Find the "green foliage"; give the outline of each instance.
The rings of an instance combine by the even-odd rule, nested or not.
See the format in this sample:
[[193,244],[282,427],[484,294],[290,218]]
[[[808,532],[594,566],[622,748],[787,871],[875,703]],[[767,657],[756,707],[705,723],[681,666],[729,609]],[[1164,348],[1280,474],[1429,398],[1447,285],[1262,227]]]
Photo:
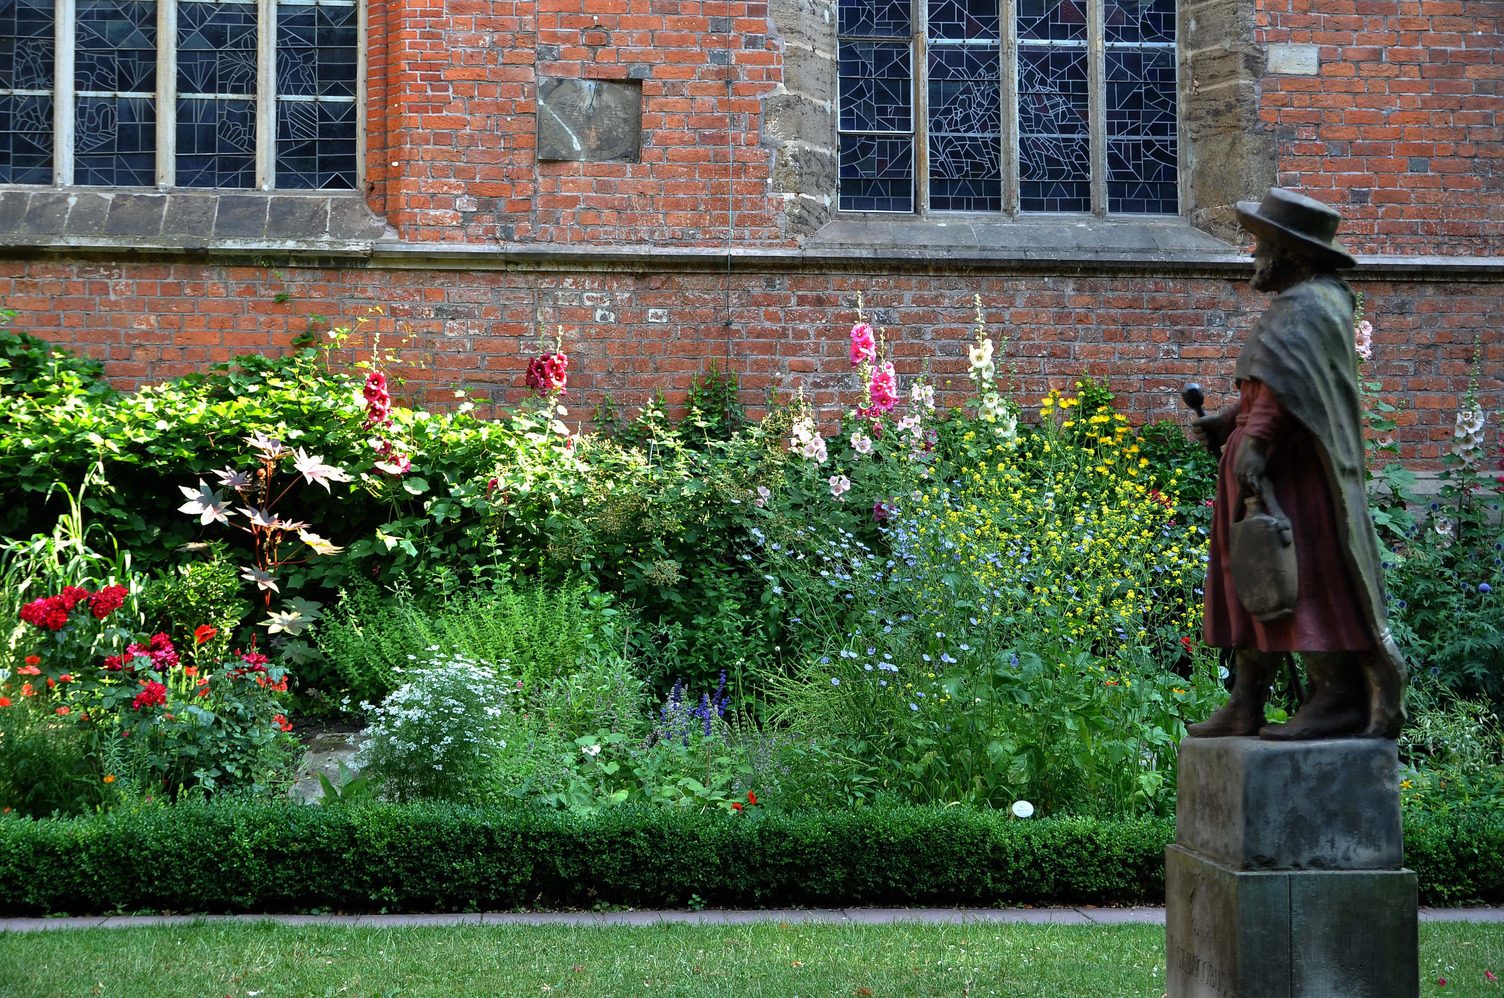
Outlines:
[[117,394],[103,378],[104,366],[102,361],[82,357],[57,348],[43,339],[30,334],[5,328],[17,313],[0,309],[0,400],[20,396],[37,397],[53,395],[61,389],[70,394],[106,398]]
[[414,658],[436,653],[467,657],[490,666],[502,666],[516,678],[526,682],[572,673],[583,655],[626,640],[617,634],[618,612],[610,598],[577,581],[556,585],[498,576],[488,585],[462,585],[451,577],[439,580],[430,595],[416,593],[411,586],[401,582],[388,594],[365,581],[352,581],[317,633],[319,645],[337,673],[340,684],[356,699],[378,701],[401,684],[400,671],[409,667]]
[[[755,907],[909,904],[937,905],[1158,903],[1163,899],[1164,850],[1174,833],[1166,819],[1011,819],[1002,813],[966,808],[862,808],[835,813],[755,811],[748,813],[626,806],[583,816],[561,811],[441,803],[331,807],[221,802],[123,808],[84,818],[32,821],[10,815],[0,819],[0,910],[9,915],[160,909],[214,912],[399,909],[408,911],[503,910],[521,906],[570,907],[604,904],[652,907],[684,905],[697,893],[708,906]],[[1429,816],[1407,824],[1406,860],[1420,875],[1422,904],[1504,901],[1504,826],[1466,816]]]
[[87,813],[118,798],[112,786],[103,782],[105,772],[91,739],[76,724],[22,704],[0,709],[0,806],[10,808],[23,815],[41,817],[55,813],[70,814]]
[[693,380],[686,396],[684,418],[679,425],[682,432],[687,426],[698,432],[702,440],[728,440],[747,423],[745,411],[740,401],[740,377],[733,371],[721,372],[713,360],[709,370]]
[[1411,686],[1407,698],[1410,717],[1398,740],[1402,767],[1401,793],[1408,809],[1438,812],[1485,810],[1504,816],[1504,728],[1492,704],[1482,698],[1464,700],[1429,677],[1423,677]]
[[166,632],[177,646],[190,647],[196,643],[195,630],[206,625],[218,631],[212,642],[227,643],[237,627],[250,611],[250,602],[243,598],[244,587],[237,566],[227,559],[223,544],[207,545],[203,556],[163,570],[147,582],[140,597],[140,603],[145,623],[144,629],[151,633]]

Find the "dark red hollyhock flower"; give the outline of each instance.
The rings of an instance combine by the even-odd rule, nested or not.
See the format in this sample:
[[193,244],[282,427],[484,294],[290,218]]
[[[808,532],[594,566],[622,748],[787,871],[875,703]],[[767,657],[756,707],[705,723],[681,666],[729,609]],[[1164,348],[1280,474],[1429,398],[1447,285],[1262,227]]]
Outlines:
[[545,392],[564,390],[567,385],[567,372],[569,361],[565,353],[542,354],[529,362],[525,375],[525,384],[534,391]]
[[368,427],[390,422],[391,401],[384,372],[371,371],[368,375],[362,392],[366,402],[366,423]]

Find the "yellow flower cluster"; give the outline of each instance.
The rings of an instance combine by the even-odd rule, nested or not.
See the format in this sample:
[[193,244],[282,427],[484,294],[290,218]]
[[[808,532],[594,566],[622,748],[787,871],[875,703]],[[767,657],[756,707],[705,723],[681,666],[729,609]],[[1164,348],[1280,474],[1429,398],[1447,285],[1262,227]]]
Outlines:
[[923,499],[914,540],[921,563],[929,564],[923,595],[925,609],[937,611],[961,598],[972,602],[998,624],[1053,635],[1066,644],[1090,647],[1103,654],[1125,642],[1146,646],[1200,633],[1201,601],[1194,591],[1202,581],[1207,539],[1188,525],[1179,505],[1181,486],[1178,471],[1162,482],[1155,478],[1125,417],[1105,404],[1083,413],[1079,399],[1054,393],[1041,400],[1042,425],[1010,451],[994,450],[988,460],[961,472],[960,480],[931,488]]

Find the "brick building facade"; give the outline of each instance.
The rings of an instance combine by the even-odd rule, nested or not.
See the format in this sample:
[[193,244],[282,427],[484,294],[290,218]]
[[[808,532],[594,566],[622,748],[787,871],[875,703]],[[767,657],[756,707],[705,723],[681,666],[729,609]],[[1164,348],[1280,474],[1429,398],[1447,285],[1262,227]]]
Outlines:
[[[1404,405],[1402,437],[1414,459],[1437,457],[1480,356],[1479,397],[1490,412],[1504,404],[1504,8],[1485,0],[1170,0],[1171,134],[1157,146],[1175,213],[1123,213],[1121,135],[1124,86],[1114,86],[1113,12],[1155,0],[1090,0],[1079,36],[1034,45],[1015,27],[1041,0],[961,3],[981,37],[944,38],[940,0],[899,9],[902,24],[861,51],[901,54],[911,77],[877,79],[913,98],[909,126],[882,124],[917,165],[862,159],[857,89],[872,82],[848,55],[852,3],[821,0],[400,0],[303,0],[351,40],[349,77],[303,95],[270,38],[295,38],[300,12],[285,2],[244,3],[246,24],[260,24],[261,92],[163,91],[193,54],[184,25],[200,15],[184,0],[139,16],[179,46],[157,54],[155,91],[104,97],[63,75],[92,56],[82,40],[55,50],[57,89],[0,86],[0,100],[66,103],[48,121],[26,182],[0,184],[0,307],[17,311],[16,326],[106,359],[109,374],[126,387],[197,369],[238,352],[283,350],[319,316],[407,342],[407,388],[438,403],[459,388],[499,404],[516,398],[540,329],[563,327],[577,407],[611,396],[632,405],[661,388],[672,403],[710,363],[735,371],[754,412],[769,389],[801,387],[832,408],[855,397],[844,343],[859,293],[895,342],[900,374],[960,379],[976,294],[1029,399],[1086,373],[1109,378],[1139,419],[1174,414],[1186,379],[1226,392],[1234,346],[1265,303],[1252,293],[1230,206],[1277,182],[1332,203],[1345,215],[1340,238],[1362,261],[1352,278],[1376,327],[1373,372]],[[1037,98],[1020,67],[1048,47],[1081,55],[1081,211],[1027,211],[1043,145],[1017,108]],[[999,126],[952,184],[997,210],[934,211],[946,170],[942,74],[950,43],[998,59]],[[177,101],[177,125],[156,123],[155,185],[84,185],[90,102],[144,100]],[[255,184],[182,186],[203,136],[184,126],[194,99],[225,122],[240,104],[257,125],[234,161]],[[597,100],[640,116],[603,121],[580,158],[548,158],[546,121],[588,121]],[[917,190],[909,210],[849,210],[868,169],[896,176],[881,191]],[[93,0],[40,0],[58,16],[33,32],[53,47]],[[296,146],[297,114],[326,128]],[[576,103],[539,109],[545,84]],[[339,61],[310,33],[308,60]],[[630,148],[592,161],[598,139]]]

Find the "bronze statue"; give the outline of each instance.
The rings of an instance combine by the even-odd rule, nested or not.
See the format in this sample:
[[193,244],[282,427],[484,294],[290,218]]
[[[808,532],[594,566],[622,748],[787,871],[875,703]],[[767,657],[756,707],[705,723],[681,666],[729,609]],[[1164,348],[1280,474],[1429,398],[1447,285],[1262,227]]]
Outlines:
[[[1388,628],[1378,539],[1369,513],[1354,334],[1356,296],[1336,272],[1356,266],[1354,258],[1332,240],[1341,219],[1334,209],[1301,195],[1274,187],[1260,204],[1238,203],[1239,223],[1258,238],[1251,289],[1278,294],[1242,346],[1234,371],[1240,391],[1237,405],[1194,421],[1194,432],[1210,450],[1221,453],[1205,595],[1204,637],[1209,645],[1235,649],[1236,675],[1228,704],[1187,730],[1194,737],[1249,736],[1286,740],[1349,736],[1396,738],[1402,724],[1405,666]],[[1289,652],[1300,652],[1309,677],[1309,697],[1287,724],[1265,725],[1264,702],[1280,664]]]

